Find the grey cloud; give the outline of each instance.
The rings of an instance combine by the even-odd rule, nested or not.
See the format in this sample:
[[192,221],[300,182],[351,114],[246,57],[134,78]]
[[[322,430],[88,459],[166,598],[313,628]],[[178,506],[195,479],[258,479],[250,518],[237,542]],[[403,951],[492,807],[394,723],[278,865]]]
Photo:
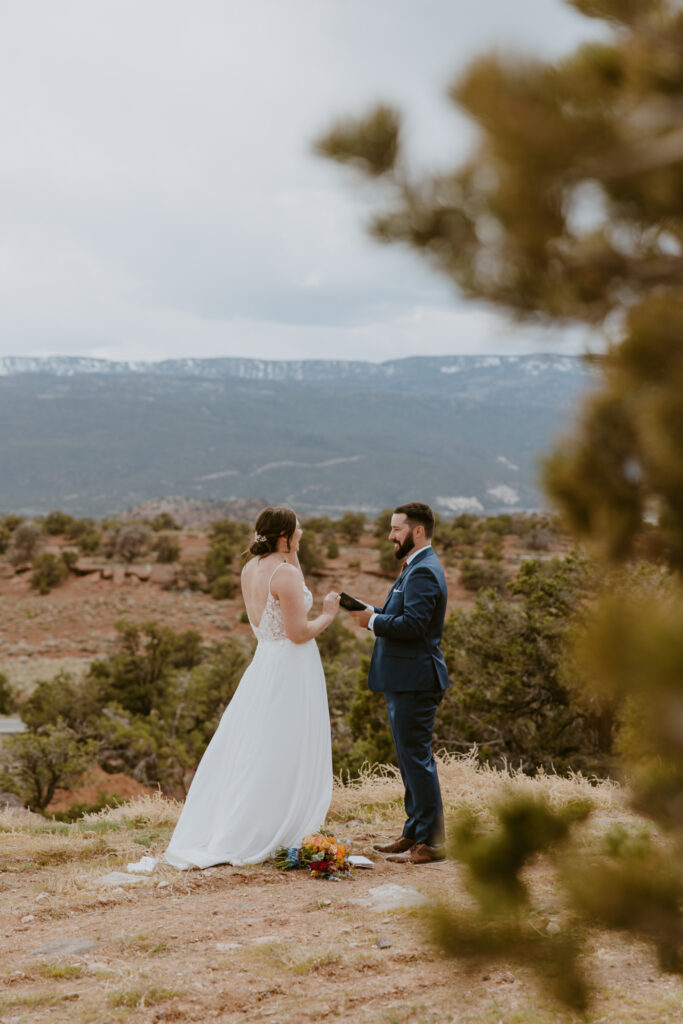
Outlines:
[[[557,0],[481,0],[475,5],[463,0],[265,0],[149,0],[145,1],[37,0],[4,4],[0,19],[0,176],[0,261],[5,271],[0,289],[0,354],[106,353],[113,358],[243,354],[246,342],[255,356],[283,346],[292,358],[324,344],[327,355],[379,358],[391,336],[394,354],[420,352],[428,342],[444,351],[461,309],[448,283],[437,280],[413,256],[374,245],[362,231],[374,194],[311,154],[311,141],[337,114],[360,111],[376,98],[390,99],[405,110],[407,136],[417,163],[433,166],[462,155],[472,138],[471,128],[446,104],[444,86],[483,47],[517,44],[554,55],[594,28]],[[489,320],[480,319],[475,333],[484,344]],[[462,351],[463,338],[452,336],[453,351]]]

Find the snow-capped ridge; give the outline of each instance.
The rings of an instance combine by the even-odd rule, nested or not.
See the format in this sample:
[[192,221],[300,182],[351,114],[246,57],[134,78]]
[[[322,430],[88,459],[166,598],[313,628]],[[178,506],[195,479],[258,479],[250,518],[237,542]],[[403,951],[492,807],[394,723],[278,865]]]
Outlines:
[[346,378],[381,379],[429,375],[446,375],[475,370],[497,372],[514,367],[525,375],[536,376],[544,373],[591,372],[579,357],[547,353],[522,356],[489,356],[467,355],[440,357],[432,356],[411,357],[378,363],[360,361],[330,360],[267,360],[232,357],[220,358],[187,358],[158,361],[115,361],[85,357],[61,356],[40,357],[0,356],[0,376],[12,376],[22,374],[41,374],[58,377],[92,374],[119,376],[127,374],[145,374],[161,377],[189,377],[211,379],[239,378],[247,380],[276,381],[304,381]]

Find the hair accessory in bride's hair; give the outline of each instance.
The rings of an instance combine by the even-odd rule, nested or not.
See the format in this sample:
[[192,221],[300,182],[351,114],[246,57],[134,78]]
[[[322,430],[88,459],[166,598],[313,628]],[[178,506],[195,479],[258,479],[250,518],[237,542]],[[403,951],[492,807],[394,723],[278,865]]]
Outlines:
[[267,541],[267,537],[255,531],[254,535],[254,542],[258,543],[262,543]]

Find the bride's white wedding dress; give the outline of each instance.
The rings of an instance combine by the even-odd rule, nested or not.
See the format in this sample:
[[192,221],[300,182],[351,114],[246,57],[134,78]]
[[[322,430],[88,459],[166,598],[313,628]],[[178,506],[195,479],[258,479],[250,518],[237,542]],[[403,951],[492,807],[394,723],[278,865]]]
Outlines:
[[[302,838],[323,826],[332,796],[332,768],[330,730],[325,679],[315,639],[298,645],[286,637],[279,601],[271,593],[269,581],[267,601],[258,626],[251,625],[258,642],[254,658],[244,674],[197,769],[178,822],[165,855],[166,862],[178,868],[205,867],[221,863],[240,865],[262,862],[282,846],[299,847]],[[307,612],[314,600],[303,582]]]

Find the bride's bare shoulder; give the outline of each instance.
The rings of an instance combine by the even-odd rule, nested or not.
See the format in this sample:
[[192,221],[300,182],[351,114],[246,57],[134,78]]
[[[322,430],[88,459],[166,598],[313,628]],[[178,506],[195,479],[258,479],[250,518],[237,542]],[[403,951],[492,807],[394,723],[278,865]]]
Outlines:
[[271,589],[276,596],[282,591],[288,591],[294,587],[300,586],[303,578],[300,570],[290,563],[284,562],[272,576]]

